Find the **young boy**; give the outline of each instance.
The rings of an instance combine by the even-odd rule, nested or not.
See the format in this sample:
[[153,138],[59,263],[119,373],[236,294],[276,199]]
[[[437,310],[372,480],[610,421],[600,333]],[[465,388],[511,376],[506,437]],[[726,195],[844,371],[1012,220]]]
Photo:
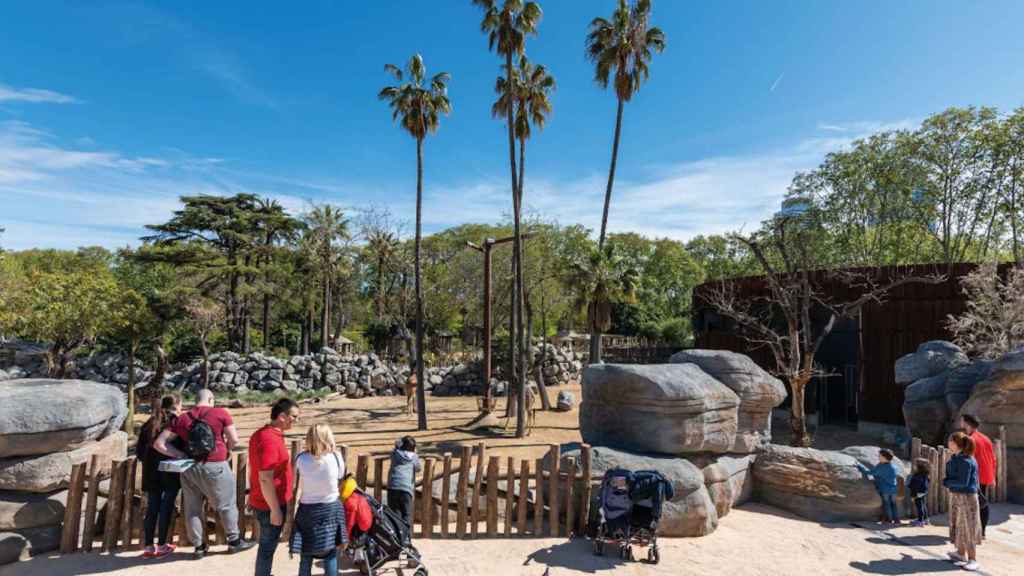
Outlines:
[[917,520],[911,524],[914,526],[923,526],[928,525],[929,521],[926,499],[929,489],[930,481],[930,466],[927,460],[918,458],[915,462],[915,466],[913,474],[908,483],[908,491],[913,500],[917,514]]
[[872,477],[877,491],[881,498],[883,506],[884,523],[900,524],[896,503],[896,498],[898,490],[898,482],[899,472],[892,461],[894,457],[893,452],[883,448],[879,453],[879,464],[871,470],[859,463],[857,465],[863,475]]
[[390,508],[399,514],[411,529],[413,521],[413,512],[412,505],[415,488],[415,475],[421,469],[422,465],[416,452],[416,440],[409,435],[397,440],[395,448],[391,454],[391,465],[389,473],[387,503]]

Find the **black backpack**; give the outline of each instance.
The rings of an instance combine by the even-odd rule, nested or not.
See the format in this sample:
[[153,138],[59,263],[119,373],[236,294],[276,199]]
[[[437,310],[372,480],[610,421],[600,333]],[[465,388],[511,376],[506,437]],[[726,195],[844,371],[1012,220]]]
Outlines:
[[188,433],[188,439],[187,452],[195,462],[205,462],[212,452],[216,451],[216,438],[212,427],[198,415],[192,418],[192,420]]
[[651,470],[634,472],[632,485],[630,491],[630,498],[635,501],[640,500],[654,500],[657,505],[666,500],[670,500],[674,498],[674,486],[659,472]]

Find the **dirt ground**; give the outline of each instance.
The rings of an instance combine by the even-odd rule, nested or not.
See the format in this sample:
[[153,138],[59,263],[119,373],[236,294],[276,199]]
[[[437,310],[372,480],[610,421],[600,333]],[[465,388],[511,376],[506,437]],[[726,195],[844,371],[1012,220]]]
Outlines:
[[[616,557],[594,557],[588,540],[576,539],[416,540],[431,576],[524,576],[601,574],[690,575],[793,575],[936,574],[960,571],[944,559],[949,548],[945,526],[918,528],[902,527],[883,531],[874,526],[857,527],[847,524],[816,524],[763,505],[750,504],[731,511],[714,533],[704,538],[661,539],[662,561],[656,566],[637,563],[625,564]],[[217,554],[223,547],[213,547],[214,554],[201,561],[191,561],[187,549],[160,560],[143,560],[138,551],[109,555],[93,554],[41,557],[0,568],[0,576],[82,575],[137,576],[180,576],[183,570],[193,574],[251,574],[257,553],[254,549],[237,555]],[[1008,576],[1024,574],[1024,506],[996,505],[988,541],[978,551],[984,574]],[[297,574],[298,558],[290,558],[283,547],[279,547],[273,568],[277,575]],[[356,570],[342,569],[343,576],[359,574]]]

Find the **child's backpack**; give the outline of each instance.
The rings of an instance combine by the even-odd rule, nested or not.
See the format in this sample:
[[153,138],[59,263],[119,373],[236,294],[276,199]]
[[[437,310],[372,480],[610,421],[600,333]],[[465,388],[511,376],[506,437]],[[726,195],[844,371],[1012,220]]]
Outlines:
[[[209,458],[210,454],[216,450],[216,438],[212,427],[201,418],[203,417],[198,415],[193,417],[188,433],[188,439],[187,452],[195,462],[204,462]],[[203,416],[207,413],[203,411]]]
[[600,496],[600,510],[602,517],[606,520],[613,520],[629,513],[632,507],[632,501],[629,496],[632,483],[633,473],[624,469],[610,469],[605,474],[602,482]]

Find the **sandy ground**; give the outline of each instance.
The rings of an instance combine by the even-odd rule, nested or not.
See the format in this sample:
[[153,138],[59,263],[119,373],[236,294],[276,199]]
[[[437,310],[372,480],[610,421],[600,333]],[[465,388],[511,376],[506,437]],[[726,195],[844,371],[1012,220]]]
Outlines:
[[[662,560],[658,566],[622,562],[616,557],[594,557],[589,541],[549,539],[416,540],[432,576],[518,575],[549,576],[582,574],[711,575],[755,575],[934,574],[960,571],[944,559],[948,548],[945,526],[918,528],[902,527],[883,531],[876,526],[855,527],[848,524],[816,524],[765,506],[753,504],[732,511],[710,537],[661,540]],[[108,555],[93,554],[41,557],[0,568],[0,576],[77,575],[103,574],[113,576],[180,576],[184,574],[225,574],[239,576],[250,574],[254,566],[255,549],[238,555],[213,554],[202,561],[192,561],[186,551],[158,560],[143,560],[137,551]],[[997,506],[989,539],[979,550],[984,574],[1010,576],[1024,574],[1024,506]],[[282,546],[275,559],[275,575],[297,574],[298,558],[290,559]],[[346,576],[359,573],[345,568],[340,573]]]

